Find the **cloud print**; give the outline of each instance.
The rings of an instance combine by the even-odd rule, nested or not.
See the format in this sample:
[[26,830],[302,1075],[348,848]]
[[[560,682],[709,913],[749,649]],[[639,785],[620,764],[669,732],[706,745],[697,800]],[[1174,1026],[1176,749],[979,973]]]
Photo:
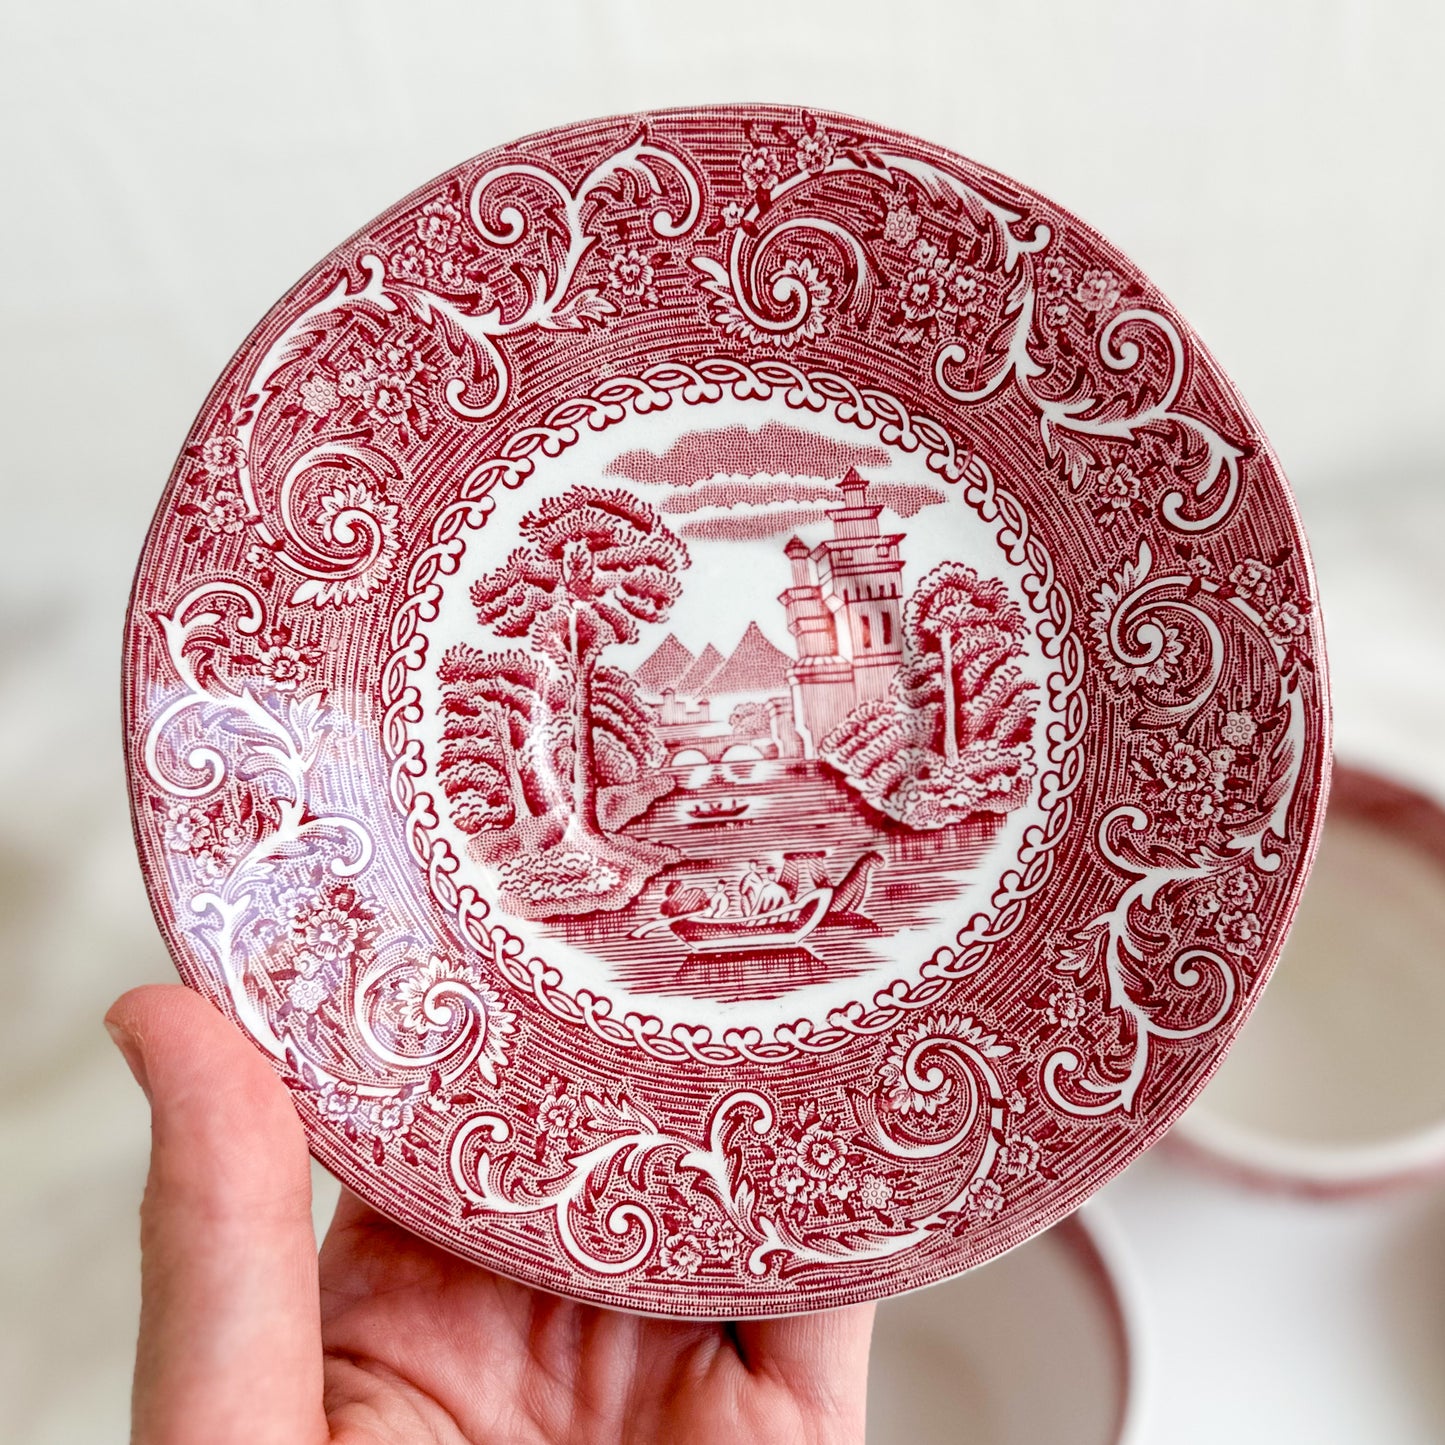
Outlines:
[[756,432],[738,424],[715,431],[688,433],[661,454],[639,448],[619,455],[606,467],[606,473],[639,482],[685,487],[723,475],[778,474],[820,478],[840,478],[850,465],[862,469],[885,466],[891,455],[876,445],[849,443],[822,437],[776,421],[768,421]]
[[763,539],[798,530],[821,520],[821,511],[800,509],[780,511],[747,509],[740,514],[706,518],[685,523],[677,530],[684,539],[731,541]]
[[[673,515],[692,513],[711,508],[758,509],[767,504],[782,502],[839,504],[841,500],[837,483],[792,477],[765,477],[756,479],[719,478],[668,494],[659,505],[663,513]],[[946,494],[933,486],[915,483],[872,482],[870,499],[904,518],[911,518],[922,508],[944,502]],[[821,520],[821,506],[818,511],[788,515],[800,515],[813,522]]]

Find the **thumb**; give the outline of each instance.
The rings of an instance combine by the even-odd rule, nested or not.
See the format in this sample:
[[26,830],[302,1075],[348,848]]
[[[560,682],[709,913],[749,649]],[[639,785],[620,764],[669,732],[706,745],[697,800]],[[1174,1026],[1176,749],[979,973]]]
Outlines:
[[188,988],[174,985],[133,989],[112,1006],[105,1024],[152,1103],[151,1167],[141,1212],[142,1306],[133,1401],[134,1445],[178,1445],[203,1438],[211,1445],[299,1445],[328,1438],[323,1411],[316,1253],[310,1206],[310,1174],[304,1135],[286,1089],[253,1045],[212,1005]]

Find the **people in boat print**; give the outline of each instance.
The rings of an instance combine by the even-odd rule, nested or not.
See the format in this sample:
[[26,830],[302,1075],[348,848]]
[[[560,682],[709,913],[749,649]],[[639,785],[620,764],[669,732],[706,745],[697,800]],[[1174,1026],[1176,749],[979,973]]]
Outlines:
[[747,870],[739,882],[738,892],[742,913],[748,916],[755,916],[794,905],[795,897],[777,881],[776,870],[770,866],[765,867],[757,860],[750,860]]
[[791,852],[784,854],[781,870],[758,859],[750,859],[733,885],[723,876],[708,880],[672,880],[665,890],[658,917],[634,932],[634,937],[669,931],[688,941],[698,930],[694,925],[706,925],[706,936],[716,942],[722,930],[733,928],[741,935],[757,935],[759,929],[774,922],[785,929],[798,919],[799,936],[825,923],[871,927],[873,923],[862,913],[874,870],[883,862],[881,854],[869,849],[857,858],[834,887],[823,866],[824,852]]
[[715,920],[731,916],[752,917],[791,907],[796,900],[776,879],[776,870],[752,859],[736,886],[737,908],[726,878],[718,878],[704,886],[676,881],[668,885],[660,911],[664,917],[698,916]]

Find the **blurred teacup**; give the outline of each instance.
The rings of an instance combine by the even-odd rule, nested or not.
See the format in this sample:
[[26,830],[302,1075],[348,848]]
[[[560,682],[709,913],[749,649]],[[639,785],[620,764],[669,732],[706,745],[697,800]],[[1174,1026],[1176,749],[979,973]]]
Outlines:
[[1321,1194],[1358,1192],[1423,1178],[1445,1169],[1445,811],[1424,795],[1365,770],[1337,765],[1319,853],[1282,958],[1260,1002],[1213,1080],[1174,1128],[1170,1138],[1247,1180]]
[[868,1445],[1121,1445],[1137,1440],[1141,1339],[1136,1290],[1112,1225],[1099,1204],[1093,1204],[1009,1253],[957,1279],[882,1303],[879,1308],[869,1371]]

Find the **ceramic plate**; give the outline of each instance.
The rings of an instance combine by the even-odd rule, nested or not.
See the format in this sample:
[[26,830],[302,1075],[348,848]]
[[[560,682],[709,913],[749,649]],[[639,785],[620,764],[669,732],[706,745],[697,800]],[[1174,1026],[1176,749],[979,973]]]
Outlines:
[[1308,557],[1285,483],[1257,424],[1183,321],[1137,270],[1077,219],[1024,187],[926,143],[842,116],[763,106],[676,111],[572,125],[480,156],[424,187],[328,256],[263,319],[208,398],[170,481],[139,567],[126,642],[126,723],[137,837],[157,912],[184,977],[235,1018],[290,1084],[317,1156],[367,1201],[447,1248],[553,1291],[645,1311],[719,1317],[801,1311],[910,1289],[985,1261],[1065,1215],[1167,1127],[1219,1060],[1272,967],[1307,868],[1323,803],[1328,736],[1320,633]]

